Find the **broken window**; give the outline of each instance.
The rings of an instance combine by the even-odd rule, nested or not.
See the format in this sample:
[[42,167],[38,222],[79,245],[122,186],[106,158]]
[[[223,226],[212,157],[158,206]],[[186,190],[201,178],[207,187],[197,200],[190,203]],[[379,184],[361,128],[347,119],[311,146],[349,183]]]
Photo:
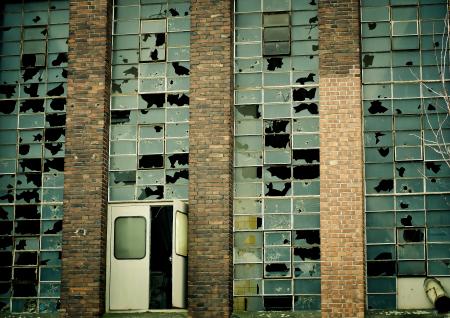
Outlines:
[[[367,264],[368,280],[368,309],[391,309],[416,308],[422,306],[416,297],[405,299],[404,294],[411,289],[407,283],[432,275],[449,275],[448,268],[444,269],[443,264],[448,263],[448,257],[441,253],[439,248],[432,252],[438,240],[441,247],[448,244],[447,230],[448,226],[440,211],[448,210],[448,204],[434,195],[438,191],[441,198],[448,197],[448,188],[443,187],[450,175],[448,169],[443,170],[442,158],[432,145],[446,143],[437,139],[432,132],[441,129],[447,130],[447,123],[439,119],[446,110],[443,99],[431,91],[442,92],[433,81],[439,81],[439,56],[445,53],[441,44],[447,3],[443,1],[418,4],[414,1],[391,1],[391,6],[373,2],[364,2],[362,6],[362,54],[365,163],[366,215],[366,238],[368,254]],[[442,229],[434,222],[439,219],[443,222]],[[448,73],[444,72],[443,76],[447,81]],[[429,234],[439,232],[438,237]]]
[[[156,20],[141,20],[140,41],[140,62],[149,62],[162,61],[166,60],[166,19],[160,19]],[[120,32],[120,28],[115,31]]]
[[42,1],[24,2],[18,1],[2,4],[0,34],[0,139],[0,249],[2,254],[0,258],[0,283],[2,291],[0,297],[0,311],[16,313],[40,313],[55,312],[59,307],[60,283],[60,275],[46,276],[49,271],[60,272],[60,266],[62,238],[63,198],[65,142],[65,117],[67,86],[67,50],[69,1]]
[[132,200],[154,200],[178,198],[187,199],[188,193],[188,162],[189,144],[188,140],[189,100],[189,83],[190,65],[189,60],[190,30],[190,3],[186,1],[161,1],[138,5],[119,1],[114,2],[114,18],[112,64],[110,162],[110,189],[109,199],[113,201]]
[[316,1],[265,0],[249,1],[236,1],[235,26],[235,44],[234,179],[234,308],[240,311],[285,310],[315,310],[320,308],[320,236],[319,197],[320,193],[319,158],[318,56],[317,5]]

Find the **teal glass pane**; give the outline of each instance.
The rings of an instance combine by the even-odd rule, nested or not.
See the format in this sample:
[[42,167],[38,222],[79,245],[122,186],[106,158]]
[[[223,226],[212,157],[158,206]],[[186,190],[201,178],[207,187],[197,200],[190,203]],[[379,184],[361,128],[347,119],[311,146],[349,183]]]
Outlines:
[[361,20],[364,21],[388,21],[389,19],[389,7],[386,7],[381,6],[377,7],[363,7],[362,10],[362,15]]
[[430,211],[432,212],[427,212],[427,225],[430,226],[446,226],[450,225],[450,215],[449,211]]
[[393,66],[418,66],[420,63],[420,56],[419,52],[413,51],[395,51],[393,52],[392,53],[392,60]]
[[368,245],[367,248],[367,260],[388,259],[395,259],[396,257],[395,245],[387,244],[383,245]]
[[139,6],[135,6],[121,7],[118,6],[114,7],[114,19],[117,20],[140,19],[139,12]]
[[426,271],[425,264],[426,266],[425,261],[402,261],[398,262],[398,275],[401,276],[421,276],[425,275]]
[[362,35],[364,38],[375,37],[385,37],[390,36],[391,30],[390,23],[386,22],[369,22],[365,23],[362,23],[361,27],[362,29]]
[[236,14],[236,18],[235,23],[236,28],[244,28],[261,27],[262,25],[262,14],[260,13],[248,13],[244,14]]
[[392,146],[393,144],[393,135],[392,131],[379,131],[375,132],[367,132],[364,136],[364,143],[366,147],[385,147]]
[[237,44],[236,47],[236,57],[248,57],[261,56],[261,44]]
[[262,37],[261,33],[261,29],[237,29],[236,32],[236,42],[244,42],[261,41]]
[[248,12],[261,11],[261,0],[240,0],[236,1],[236,12]]
[[378,278],[368,278],[367,281],[367,289],[368,293],[395,293],[396,291],[396,278],[380,277]]
[[255,73],[253,74],[236,74],[235,77],[235,87],[238,88],[246,88],[257,87],[261,87],[262,83],[262,74],[260,73]]
[[366,179],[377,178],[383,178],[385,179],[394,178],[394,169],[393,164],[389,163],[373,164],[369,164],[369,163],[365,165],[365,175]]
[[292,107],[290,103],[277,103],[273,104],[264,104],[263,108],[264,116],[264,117],[268,119],[273,118],[277,118],[284,117],[282,118],[290,117],[291,113]]
[[320,284],[320,280],[318,279],[298,279],[294,281],[294,290],[295,294],[320,294],[320,289],[321,291]]
[[371,83],[382,82],[391,81],[391,69],[389,68],[378,68],[374,69],[364,69],[363,72],[363,82],[366,83]]
[[264,86],[286,86],[290,84],[290,73],[265,73],[264,76]]
[[450,195],[448,194],[443,194],[441,195],[427,195],[426,198],[426,206],[427,210],[446,210],[450,208]]
[[393,7],[391,12],[392,16],[392,20],[396,21],[415,20],[417,19],[417,7],[413,6],[409,6],[405,7]]
[[425,226],[425,212],[419,212],[411,211],[405,212],[397,211],[396,216],[396,225],[397,227],[420,226]]
[[395,22],[392,26],[392,35],[397,36],[414,35],[418,33],[418,25],[417,21],[408,21],[406,22]]
[[387,131],[392,130],[393,122],[392,117],[390,116],[382,116],[380,117],[365,117],[364,120],[364,125],[365,131],[377,131],[375,132],[383,131]]
[[369,310],[374,309],[382,310],[383,309],[395,309],[396,307],[396,294],[369,294],[368,297],[368,303],[367,305]]
[[447,260],[435,260],[433,261],[428,261],[428,271],[429,275],[434,275],[438,276],[443,275],[447,276],[450,275],[450,269],[448,265],[447,264]]
[[396,185],[396,192],[399,193],[416,193],[423,192],[424,188],[423,179],[404,179],[402,180],[397,180]]
[[419,38],[416,36],[407,36],[403,37],[396,37],[392,39],[392,50],[406,50],[419,49]]
[[363,88],[363,98],[366,99],[386,99],[391,97],[391,85],[387,84],[382,84],[384,85],[365,85]]
[[450,227],[432,227],[427,229],[427,241],[430,242],[449,242],[450,240]]
[[[416,81],[420,79],[420,68],[416,67],[400,67],[398,68],[394,68],[393,71],[393,80],[396,81]],[[412,94],[417,94],[416,97],[420,96],[420,89],[419,91]],[[394,93],[394,98],[395,97],[399,97],[395,95],[396,94],[398,94],[402,92],[396,91]],[[404,98],[402,97],[404,96],[399,96],[400,97]]]
[[263,11],[267,12],[280,11],[286,11],[290,10],[290,0],[263,0]]
[[381,227],[391,227],[395,226],[395,219],[394,212],[378,212],[374,213],[366,213],[366,224],[367,228],[369,228],[374,227],[372,228]]
[[389,37],[382,37],[378,38],[374,38],[362,39],[362,51],[365,52],[379,52],[390,51],[391,47],[391,42]]
[[302,215],[294,215],[294,228],[301,229],[319,229],[320,225],[320,218],[319,214],[306,214]]
[[[397,248],[397,256],[399,260],[412,259],[412,260],[417,259],[424,259],[425,255],[425,248],[424,244],[406,244],[402,245],[398,245]],[[405,231],[412,231],[408,229],[409,230],[402,230]]]
[[291,40],[318,40],[318,28],[312,28],[309,26],[293,26],[295,27],[291,27]]
[[302,296],[297,296],[295,297],[294,310],[320,310],[321,302],[321,296],[317,295],[300,295]]
[[394,208],[394,197],[390,196],[385,196],[381,197],[366,197],[366,211],[384,211],[393,210]]
[[417,146],[421,144],[422,140],[421,131],[408,131],[405,130],[401,131],[396,131],[395,134],[395,145],[398,146]]
[[421,6],[420,9],[420,15],[421,19],[444,19],[446,15],[447,9],[446,5],[441,2],[441,4],[439,5]]
[[368,244],[379,243],[395,243],[395,231],[392,229],[367,229],[366,232],[366,236],[367,242]]
[[262,64],[260,59],[235,59],[235,70],[240,73],[241,72],[247,72],[245,73],[254,72],[260,72],[262,69]]
[[396,197],[396,204],[397,210],[420,210],[424,209],[424,197],[422,196],[400,196]]

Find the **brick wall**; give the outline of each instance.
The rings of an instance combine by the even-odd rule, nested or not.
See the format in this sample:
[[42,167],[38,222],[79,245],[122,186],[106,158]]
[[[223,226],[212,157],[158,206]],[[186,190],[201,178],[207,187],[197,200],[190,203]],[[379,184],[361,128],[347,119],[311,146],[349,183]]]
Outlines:
[[232,1],[200,0],[192,1],[191,22],[192,33],[191,40],[191,78],[190,133],[189,240],[188,291],[189,317],[229,317],[231,308],[232,285],[232,224],[231,220],[232,208],[232,107],[233,103],[232,94]]
[[365,300],[364,255],[363,169],[362,144],[361,101],[359,50],[359,1],[324,0],[319,2],[320,87],[320,99],[321,205],[322,317],[364,317]]
[[84,1],[70,1],[69,75],[66,142],[64,212],[63,235],[62,310],[70,317],[95,317],[104,311],[105,261],[107,190],[108,123],[110,68],[110,12],[111,5],[108,0]]

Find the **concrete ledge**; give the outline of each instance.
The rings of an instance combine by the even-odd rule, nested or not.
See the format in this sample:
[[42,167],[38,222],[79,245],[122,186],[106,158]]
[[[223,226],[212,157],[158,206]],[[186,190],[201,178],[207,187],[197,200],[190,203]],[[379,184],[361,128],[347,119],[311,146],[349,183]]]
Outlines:
[[32,313],[28,314],[24,313],[13,314],[7,313],[0,313],[0,317],[5,318],[60,318],[59,313],[45,314],[40,314]]
[[[267,312],[234,312],[230,318],[321,318],[321,311],[289,312],[284,312],[271,311]],[[423,318],[450,318],[450,313],[444,314],[439,314],[435,311],[415,310],[409,310],[405,311],[367,311],[365,317],[368,318],[384,318],[388,317],[397,318],[410,318],[414,317]],[[102,316],[102,318],[118,318],[122,317],[129,318],[187,318],[188,316],[187,312],[146,312],[142,313],[107,313]],[[0,317],[5,318],[58,318],[60,314],[14,314],[0,313]]]
[[107,313],[102,316],[102,318],[117,318],[121,317],[132,318],[187,318],[188,316],[187,311],[184,311],[180,312],[154,312],[132,313]]
[[424,310],[403,310],[399,311],[368,311],[365,316],[367,318],[383,318],[387,317],[404,318],[416,317],[425,318],[439,317],[440,318],[450,317],[450,313],[444,314],[440,314],[436,312],[438,311]]
[[[365,317],[368,318],[384,318],[388,317],[399,318],[410,318],[414,317],[423,318],[450,318],[450,314],[439,314],[435,311],[415,310],[410,310],[406,311],[370,311],[366,312]],[[279,312],[273,311],[271,312],[234,312],[231,318],[318,318],[322,316],[320,311],[291,312]]]

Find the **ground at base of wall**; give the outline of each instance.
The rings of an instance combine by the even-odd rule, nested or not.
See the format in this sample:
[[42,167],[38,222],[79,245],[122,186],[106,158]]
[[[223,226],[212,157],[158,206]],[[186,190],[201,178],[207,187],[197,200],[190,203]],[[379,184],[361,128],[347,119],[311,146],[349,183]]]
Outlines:
[[143,313],[107,313],[102,316],[102,318],[122,318],[120,317],[129,318],[186,318],[188,317],[187,312],[147,312]]
[[[434,311],[410,310],[406,311],[371,311],[366,313],[365,318],[384,318],[388,317],[397,318],[410,318],[414,317],[423,318],[450,318],[450,313],[446,314],[439,314]],[[236,312],[232,314],[231,318],[320,318],[321,314],[320,311],[306,312],[274,312]],[[146,312],[144,313],[108,313],[103,315],[102,318],[122,318],[120,317],[129,318],[188,318],[187,312]],[[59,314],[0,314],[0,318],[58,318]]]
[[450,317],[450,313],[444,314],[440,314],[436,311],[424,310],[404,310],[400,311],[370,311],[366,313],[365,317],[370,318],[384,318],[388,317],[397,318],[407,318],[411,317],[430,318],[436,317],[437,318],[445,318]]
[[270,311],[266,312],[236,312],[232,314],[231,318],[320,318],[321,316],[320,311],[313,311],[291,312],[285,312]]
[[[384,318],[388,317],[397,318],[410,318],[414,317],[421,318],[450,318],[450,314],[439,314],[434,311],[410,310],[406,311],[370,311],[365,314],[365,318]],[[310,312],[239,312],[233,313],[232,318],[321,318],[321,311],[312,311]]]

